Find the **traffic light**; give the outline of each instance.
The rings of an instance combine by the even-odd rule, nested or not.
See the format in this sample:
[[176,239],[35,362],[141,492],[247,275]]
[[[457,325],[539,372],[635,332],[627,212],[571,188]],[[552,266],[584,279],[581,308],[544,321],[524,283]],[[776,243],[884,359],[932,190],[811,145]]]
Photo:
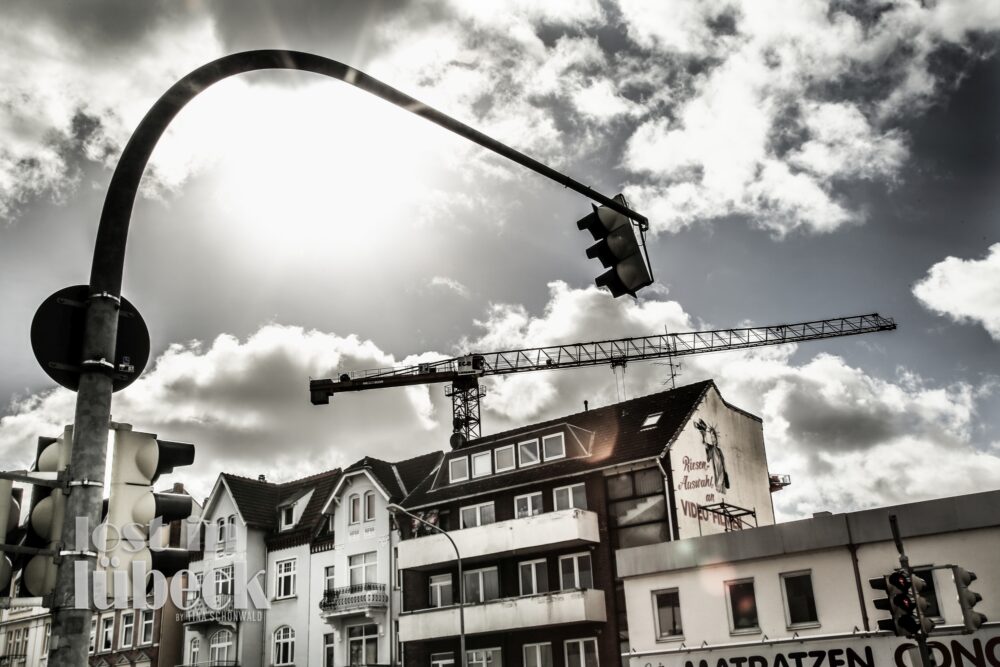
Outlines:
[[927,585],[925,581],[920,577],[916,575],[911,575],[910,578],[912,590],[912,595],[916,607],[905,622],[905,627],[914,628],[910,633],[915,635],[919,631],[925,635],[929,634],[931,630],[937,624],[925,614],[930,604],[924,596],[923,592]]
[[877,620],[879,630],[890,631],[897,636],[912,636],[920,633],[927,634],[936,624],[924,615],[928,602],[920,593],[927,585],[922,579],[903,570],[897,570],[886,576],[869,579],[870,587],[885,592],[885,597],[873,600],[873,605],[878,609],[890,612],[892,618]]
[[[0,541],[4,544],[18,544],[22,541],[19,536],[19,529],[21,489],[14,489],[12,480],[0,479]],[[15,555],[5,553],[0,553],[0,596],[8,596],[11,583],[15,569],[20,559]]]
[[[66,497],[62,490],[37,485],[32,488],[26,545],[48,549],[56,549],[61,541]],[[55,438],[39,438],[38,454],[34,471],[42,473],[58,473],[67,468],[70,462],[73,434],[73,425],[65,426],[62,436]],[[34,596],[45,596],[51,593],[55,586],[57,567],[52,555],[38,554],[31,557],[24,567],[21,578],[22,590],[18,593]]]
[[[116,580],[126,582],[131,592],[132,563],[142,562],[147,573],[156,570],[168,577],[187,567],[191,553],[185,549],[167,548],[162,539],[166,532],[150,532],[155,519],[159,519],[165,529],[171,521],[186,519],[192,511],[192,501],[189,495],[172,493],[153,493],[152,486],[161,474],[169,473],[176,467],[191,465],[194,460],[194,445],[158,440],[154,434],[135,432],[129,424],[114,424],[115,434],[104,542],[98,563],[107,572],[108,594],[115,594],[115,571],[125,572],[125,578]],[[151,544],[149,539],[160,535],[161,541]]]
[[958,601],[962,610],[964,626],[967,633],[975,632],[988,620],[986,616],[973,610],[974,606],[982,600],[981,594],[968,589],[968,585],[977,579],[975,573],[966,570],[959,566],[952,566],[954,579],[958,595]]
[[[589,231],[597,242],[586,251],[587,258],[598,258],[604,267],[610,269],[594,280],[598,287],[607,287],[615,298],[627,294],[635,296],[638,290],[651,284],[652,278],[646,263],[631,220],[626,216],[606,206],[599,207],[592,205],[593,212],[578,221],[577,225],[579,229]],[[615,201],[627,205],[621,194],[614,196]]]

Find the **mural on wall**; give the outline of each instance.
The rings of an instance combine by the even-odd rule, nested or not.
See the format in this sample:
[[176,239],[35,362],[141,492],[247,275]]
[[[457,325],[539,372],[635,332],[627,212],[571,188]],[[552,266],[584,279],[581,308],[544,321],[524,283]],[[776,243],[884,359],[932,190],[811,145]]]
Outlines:
[[730,486],[729,478],[725,465],[725,457],[719,445],[717,429],[710,425],[700,418],[695,424],[695,428],[700,431],[703,444],[706,451],[706,461],[711,466],[711,470],[714,477],[714,485],[717,492],[724,494]]
[[682,517],[694,520],[697,524],[698,534],[702,533],[705,527],[700,523],[707,522],[725,530],[732,528],[727,518],[702,508],[702,506],[722,502],[727,492],[731,488],[729,474],[726,467],[726,458],[719,441],[719,432],[716,426],[708,423],[703,419],[699,419],[693,423],[694,428],[700,433],[701,447],[692,442],[688,449],[689,454],[685,454],[681,459],[681,470],[682,474],[675,484]]

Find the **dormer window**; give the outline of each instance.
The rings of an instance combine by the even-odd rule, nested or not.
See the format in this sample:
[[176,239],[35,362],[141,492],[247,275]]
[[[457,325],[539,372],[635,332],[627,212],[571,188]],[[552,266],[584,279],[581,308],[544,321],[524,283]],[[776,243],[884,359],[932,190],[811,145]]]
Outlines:
[[468,458],[463,456],[451,460],[449,464],[449,479],[450,483],[453,483],[469,479],[469,475]]
[[564,436],[561,432],[553,435],[545,436],[542,440],[544,460],[547,461],[563,458],[566,456]]
[[518,455],[520,468],[539,463],[539,444],[537,439],[518,443]]
[[481,477],[490,475],[492,473],[491,462],[491,451],[486,451],[471,455],[472,469],[472,477]]
[[507,471],[515,468],[515,453],[513,445],[507,445],[496,449],[494,455],[495,471],[498,473]]
[[289,506],[287,507],[281,508],[280,513],[281,520],[280,525],[280,530],[285,530],[294,526],[294,506]]

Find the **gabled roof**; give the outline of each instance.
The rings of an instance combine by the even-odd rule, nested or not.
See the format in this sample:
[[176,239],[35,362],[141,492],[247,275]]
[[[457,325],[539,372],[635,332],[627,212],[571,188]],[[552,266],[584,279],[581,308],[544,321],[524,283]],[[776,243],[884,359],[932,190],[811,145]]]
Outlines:
[[[461,448],[445,454],[435,474],[429,476],[406,497],[402,504],[407,507],[418,507],[547,479],[586,472],[591,469],[661,456],[673,441],[710,388],[715,386],[713,381],[708,380],[645,396],[584,412],[514,429],[469,442]],[[544,435],[546,431],[584,432],[591,438],[589,455],[573,457],[454,484],[448,484],[448,466],[452,459],[522,441],[528,436]],[[649,414],[663,412],[655,426],[641,428]]]
[[[322,519],[321,509],[341,476],[340,468],[284,483],[273,483],[225,473],[221,475],[233,498],[243,519],[249,527],[259,528],[269,532],[266,541],[269,549],[286,548],[307,542],[311,538]],[[303,498],[310,490],[314,491],[310,497],[299,520],[293,529],[278,532],[278,506],[289,504]]]
[[334,490],[334,495],[338,494],[344,482],[350,476],[363,473],[368,475],[383,492],[388,502],[395,503],[400,501],[420,482],[429,475],[444,455],[442,452],[432,452],[396,463],[392,463],[372,457],[366,457],[345,468],[342,476]]

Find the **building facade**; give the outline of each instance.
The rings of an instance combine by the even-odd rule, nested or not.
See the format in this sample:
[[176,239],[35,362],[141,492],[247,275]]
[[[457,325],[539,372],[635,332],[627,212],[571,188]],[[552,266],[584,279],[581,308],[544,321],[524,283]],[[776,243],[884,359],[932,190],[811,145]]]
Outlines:
[[[589,667],[618,664],[630,647],[624,592],[613,557],[615,550],[774,522],[760,419],[726,403],[710,380],[472,441],[446,454],[440,467],[403,501],[406,509],[445,530],[455,546],[445,536],[428,531],[418,522],[401,520],[397,563],[403,588],[398,630],[405,664],[438,667],[461,664],[459,628],[464,619],[468,664],[473,667]],[[458,608],[460,586],[464,587],[466,606]],[[456,549],[461,558],[461,579]]]
[[885,594],[870,588],[869,579],[886,575],[900,565],[890,530],[889,514],[896,515],[907,555],[916,574],[927,581],[928,615],[937,622],[930,646],[938,667],[994,667],[1000,664],[1000,623],[990,622],[973,635],[962,635],[963,620],[950,565],[958,565],[979,575],[970,587],[984,597],[976,609],[995,621],[1000,617],[1000,491],[982,493],[838,515],[821,514],[809,519],[743,531],[692,538],[682,543],[661,543],[621,549],[617,553],[618,574],[623,577],[631,643],[628,660],[632,667],[784,667],[814,665],[861,667],[919,667],[911,642],[877,630],[877,620],[888,617],[888,612],[875,609],[872,602]]

